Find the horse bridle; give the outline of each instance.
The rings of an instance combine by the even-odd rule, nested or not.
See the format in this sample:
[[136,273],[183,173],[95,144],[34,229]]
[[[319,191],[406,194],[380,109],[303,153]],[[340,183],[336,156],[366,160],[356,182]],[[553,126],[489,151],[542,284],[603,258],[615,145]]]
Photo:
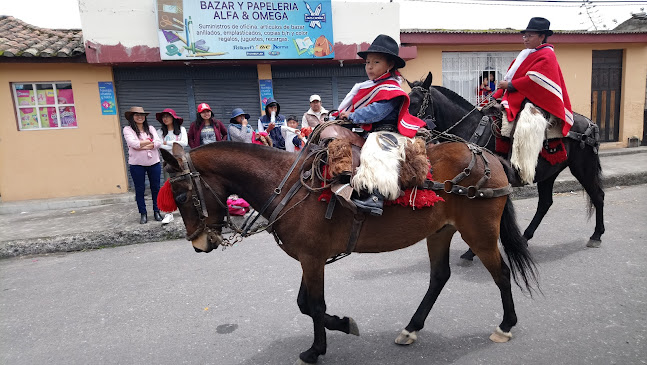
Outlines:
[[[192,194],[193,205],[197,212],[200,220],[198,227],[193,233],[185,235],[187,240],[192,241],[205,232],[210,240],[214,240],[216,235],[221,234],[223,227],[231,229],[235,234],[228,238],[222,238],[220,245],[224,247],[231,246],[240,241],[244,238],[263,231],[270,228],[274,222],[280,218],[273,214],[269,222],[265,227],[259,228],[251,229],[256,220],[267,210],[274,199],[281,194],[282,189],[299,161],[306,151],[310,141],[310,139],[302,149],[279,185],[274,191],[250,223],[251,214],[245,221],[242,227],[238,227],[231,219],[231,215],[227,205],[220,199],[216,193],[195,168],[191,159],[190,154],[185,154],[182,162],[182,172],[173,174],[169,181],[171,183],[183,180],[189,180],[189,191],[195,190],[197,194]],[[206,220],[209,216],[206,206],[202,185],[204,185],[212,194],[218,203],[226,212],[226,220],[213,224],[207,224]],[[298,186],[302,185],[300,179],[293,186],[279,206],[278,211],[298,190]]]
[[411,91],[418,90],[422,93],[423,100],[419,110],[416,116],[421,119],[423,119],[427,116],[426,111],[429,106],[431,110],[429,116],[433,124],[435,124],[434,107],[432,98],[430,97],[430,93],[432,86],[425,90],[422,86],[414,86]]
[[[188,191],[195,190],[196,194],[192,194],[192,199],[193,205],[197,212],[200,220],[198,227],[193,233],[185,235],[187,240],[192,241],[205,232],[211,240],[214,236],[219,234],[218,229],[221,231],[223,227],[227,227],[231,228],[233,225],[226,205],[218,197],[213,190],[201,176],[199,172],[195,169],[189,154],[185,154],[182,163],[182,172],[175,174],[169,179],[170,183],[184,180],[189,182]],[[227,211],[227,221],[223,221],[215,224],[207,224],[206,220],[209,216],[207,209],[203,191],[202,184],[208,188],[212,193],[221,207]],[[223,244],[225,243],[223,239]]]

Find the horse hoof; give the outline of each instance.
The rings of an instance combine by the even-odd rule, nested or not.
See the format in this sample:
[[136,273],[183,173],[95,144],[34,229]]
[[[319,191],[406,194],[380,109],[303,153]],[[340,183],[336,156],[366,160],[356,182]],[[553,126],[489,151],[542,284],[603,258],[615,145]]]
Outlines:
[[497,327],[494,332],[493,332],[489,338],[492,341],[498,343],[504,343],[509,341],[512,337],[512,336],[511,332],[503,332],[497,325]]
[[315,363],[307,363],[302,360],[299,358],[295,363],[294,365],[312,365]]
[[592,248],[599,248],[601,245],[601,240],[590,239],[586,245],[587,247]]
[[461,259],[469,261],[473,261],[474,256],[475,256],[472,252],[468,251],[466,252],[460,256]]
[[413,343],[417,340],[417,333],[416,331],[410,332],[406,330],[402,330],[401,334],[395,339],[395,343],[399,345],[409,345]]
[[355,335],[356,336],[360,336],[360,335],[357,323],[352,319],[353,318],[348,317],[349,321],[349,334]]

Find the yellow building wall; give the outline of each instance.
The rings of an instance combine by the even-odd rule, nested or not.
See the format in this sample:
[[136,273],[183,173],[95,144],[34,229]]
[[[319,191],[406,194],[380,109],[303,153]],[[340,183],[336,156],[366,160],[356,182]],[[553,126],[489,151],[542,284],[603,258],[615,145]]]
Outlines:
[[626,47],[623,68],[621,107],[621,120],[619,138],[620,143],[626,146],[629,138],[634,137],[642,139],[644,124],[645,97],[647,74],[647,44],[633,44]]
[[[0,111],[0,193],[2,201],[11,201],[118,193],[127,192],[127,177],[118,115],[101,115],[98,81],[113,81],[111,67],[82,64],[8,64],[0,64],[0,100],[3,106]],[[78,128],[19,131],[11,84],[23,82],[52,82],[71,81],[75,100]]]
[[[591,112],[592,50],[624,49],[624,56],[621,101],[619,141],[602,144],[605,148],[626,147],[628,138],[635,137],[641,138],[643,129],[643,117],[645,105],[645,84],[647,77],[647,44],[615,43],[607,44],[555,44],[555,50],[567,87],[573,110],[590,118]],[[504,44],[495,46],[489,45],[445,45],[433,46],[421,45],[417,47],[418,55],[416,59],[408,61],[406,66],[402,71],[403,76],[410,81],[415,81],[424,79],[430,71],[433,76],[433,85],[442,85],[442,52],[475,52],[520,51],[524,48],[522,44]]]

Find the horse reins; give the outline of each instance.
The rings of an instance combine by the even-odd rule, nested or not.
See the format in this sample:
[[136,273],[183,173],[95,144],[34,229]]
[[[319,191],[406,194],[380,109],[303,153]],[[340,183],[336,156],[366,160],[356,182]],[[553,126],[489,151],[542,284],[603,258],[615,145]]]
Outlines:
[[[420,109],[417,114],[417,117],[423,119],[423,117],[427,116],[426,110],[430,107],[432,112],[429,115],[435,124],[434,106],[433,100],[431,97],[431,90],[433,86],[429,86],[429,88],[425,89],[421,86],[414,86],[411,90],[419,90],[423,95],[423,101],[421,105]],[[444,138],[448,140],[463,142],[469,142],[461,138],[448,132],[449,132],[458,125],[473,112],[479,108],[476,106],[472,109],[455,123],[444,131],[442,132],[434,131],[430,131],[434,134],[433,138],[437,140],[437,139]]]

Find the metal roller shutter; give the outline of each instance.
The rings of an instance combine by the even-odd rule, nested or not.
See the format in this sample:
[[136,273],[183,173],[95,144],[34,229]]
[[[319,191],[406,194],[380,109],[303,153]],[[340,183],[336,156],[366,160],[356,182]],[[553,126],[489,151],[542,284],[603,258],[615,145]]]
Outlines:
[[366,76],[363,65],[351,65],[342,67],[336,66],[307,66],[303,67],[287,66],[274,66],[272,70],[273,78],[274,96],[281,105],[281,114],[287,116],[294,113],[299,121],[303,115],[309,108],[309,95],[318,94],[322,97],[322,105],[327,109],[335,109],[354,84],[366,80]]
[[[129,124],[123,114],[132,106],[141,106],[147,111],[151,113],[147,119],[150,125],[157,129],[161,127],[154,114],[161,111],[165,108],[173,108],[184,120],[183,125],[188,131],[191,123],[196,117],[196,101],[209,103],[213,110],[215,117],[227,125],[231,111],[234,107],[241,107],[253,116],[258,113],[259,106],[257,72],[255,67],[212,67],[208,66],[190,67],[114,67],[114,78],[120,122],[122,128]],[[128,149],[122,135],[122,143],[127,165]],[[127,168],[129,190],[134,187],[130,173]]]
[[255,126],[255,122],[258,118],[260,105],[259,98],[259,87],[256,67],[218,68],[209,67],[211,68],[194,68],[192,74],[196,105],[199,103],[205,102],[209,104],[216,118],[228,125],[231,113],[234,108],[241,108],[247,113],[251,115],[250,125]]

